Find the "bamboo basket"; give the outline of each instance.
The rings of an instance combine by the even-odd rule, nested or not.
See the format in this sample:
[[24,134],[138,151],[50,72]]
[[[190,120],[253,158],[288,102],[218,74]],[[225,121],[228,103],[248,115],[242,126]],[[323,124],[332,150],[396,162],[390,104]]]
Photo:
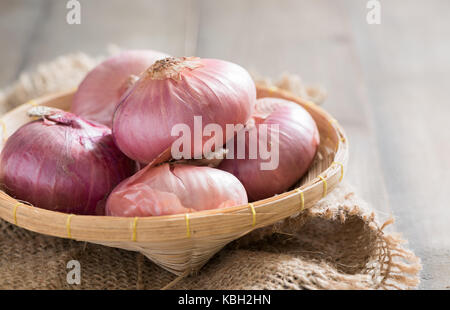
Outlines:
[[[277,88],[257,87],[257,97],[278,97],[293,101],[307,109],[317,123],[321,142],[314,162],[307,174],[299,182],[294,189],[276,196],[241,206],[176,215],[134,218],[126,217],[92,216],[73,215],[37,208],[16,199],[0,190],[0,218],[31,231],[53,236],[100,244],[140,252],[160,266],[177,275],[181,275],[197,271],[217,252],[230,242],[256,229],[267,226],[294,215],[312,206],[336,187],[343,177],[348,155],[348,146],[345,134],[334,118],[318,106]],[[43,105],[67,110],[70,106],[74,91],[51,95],[33,100],[18,107],[3,116],[0,121],[2,127],[3,141],[23,124],[30,121],[26,113],[32,106]]]

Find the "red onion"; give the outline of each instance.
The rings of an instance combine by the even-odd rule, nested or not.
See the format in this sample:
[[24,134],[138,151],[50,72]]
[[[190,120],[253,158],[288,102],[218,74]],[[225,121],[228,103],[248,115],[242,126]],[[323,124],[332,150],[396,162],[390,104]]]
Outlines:
[[[267,198],[285,191],[303,176],[313,161],[319,144],[319,135],[317,127],[313,119],[308,112],[296,103],[276,98],[265,98],[257,100],[256,111],[253,117],[254,121],[254,127],[248,126],[245,144],[245,159],[224,159],[218,168],[234,174],[243,184],[251,201]],[[255,159],[249,159],[249,138],[256,130],[259,143],[270,143],[270,141],[261,139],[261,124],[267,125],[268,134],[278,134],[278,166],[271,170],[261,170],[261,163],[271,161],[268,159],[264,160],[259,156]],[[278,130],[271,125],[278,124]]]
[[88,122],[70,113],[54,109],[41,109],[38,113],[45,112],[43,118],[26,124],[19,128],[7,141],[0,155],[0,180],[2,189],[16,198],[30,203],[37,207],[69,213],[99,215],[104,214],[104,206],[108,195],[117,184],[135,171],[135,163],[124,155],[114,144],[110,129],[105,126]]
[[[209,124],[217,124],[225,133],[227,124],[245,124],[251,115],[256,98],[256,91],[254,83],[246,70],[235,64],[217,59],[202,59],[194,57],[184,57],[182,58],[168,58],[158,61],[147,70],[134,85],[128,94],[123,98],[114,115],[113,128],[113,134],[116,142],[120,149],[131,158],[143,163],[151,162],[160,155],[170,149],[172,144],[179,137],[171,135],[175,124],[184,124],[194,131],[194,117],[201,117],[202,124],[201,131]],[[204,153],[202,149],[206,141],[212,138],[203,136],[200,142],[192,147],[191,155],[196,157]],[[195,146],[200,144],[200,149]],[[195,140],[193,135],[191,141]],[[225,143],[225,134],[223,139]]]
[[95,121],[111,127],[112,123],[113,114],[117,105],[120,101],[121,97],[131,85],[135,82],[139,75],[149,67],[156,61],[169,56],[166,54],[150,50],[130,50],[123,52],[104,61],[87,74],[76,92],[72,103],[71,112],[87,119]]
[[106,214],[114,216],[152,216],[176,214],[202,210],[223,208],[247,203],[247,197],[244,187],[233,175],[221,170],[212,168],[177,164],[165,164],[155,167],[148,166],[133,176],[125,180],[117,186],[109,196],[106,206]]

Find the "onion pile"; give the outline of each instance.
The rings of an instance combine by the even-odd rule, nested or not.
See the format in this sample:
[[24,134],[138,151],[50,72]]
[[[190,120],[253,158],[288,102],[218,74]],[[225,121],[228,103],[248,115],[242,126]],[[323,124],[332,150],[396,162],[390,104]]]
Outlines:
[[163,53],[151,50],[130,50],[123,52],[104,61],[89,72],[79,86],[74,96],[71,108],[71,112],[86,119],[98,122],[110,127],[112,126],[112,120],[115,109],[122,96],[133,84],[137,80],[139,75],[155,62],[169,56]]
[[156,167],[148,166],[119,184],[109,196],[106,207],[106,214],[114,216],[147,216],[166,215],[221,208],[248,203],[246,192],[242,184],[233,175],[221,170],[208,167],[202,167],[187,165],[178,165],[164,164]]
[[[319,144],[319,135],[315,122],[305,109],[292,102],[275,98],[256,99],[256,87],[248,72],[237,64],[215,59],[203,59],[195,57],[165,58],[165,54],[152,51],[127,51],[105,61],[91,71],[82,82],[73,99],[71,113],[51,108],[40,107],[32,109],[31,113],[41,117],[21,127],[9,138],[0,155],[0,181],[3,190],[15,197],[41,208],[69,213],[120,216],[158,216],[229,207],[243,204],[284,192],[303,176],[313,161]],[[239,141],[243,142],[244,158],[237,155]],[[261,154],[262,147],[273,156],[269,159]],[[267,171],[267,162],[275,159],[275,165]],[[253,157],[255,144],[259,149],[259,156]],[[146,166],[139,171],[135,168],[138,164]],[[243,139],[236,138],[242,133],[246,134]],[[219,158],[226,154],[226,159]]]
[[202,132],[208,124],[218,124],[225,133],[227,124],[245,124],[250,117],[256,98],[256,91],[254,83],[246,70],[235,64],[217,59],[202,59],[194,57],[185,57],[181,58],[168,58],[158,61],[147,70],[134,85],[128,94],[119,105],[114,115],[113,132],[115,140],[119,148],[129,157],[143,163],[149,163],[165,152],[168,152],[177,137],[170,135],[175,124],[185,124],[191,129],[192,138],[191,153],[192,157],[202,155],[204,143],[211,137],[204,137],[197,148],[194,144],[194,117],[202,117]]
[[[244,159],[226,159],[220,163],[219,168],[234,174],[243,184],[247,191],[250,200],[257,200],[267,198],[285,191],[290,187],[307,171],[313,160],[319,144],[319,134],[316,124],[308,112],[296,103],[277,98],[264,98],[258,100],[255,108],[254,123],[248,130],[245,147],[246,155]],[[268,161],[260,158],[249,159],[249,139],[252,131],[256,131],[260,143],[270,144],[272,140],[265,140],[260,137],[260,128],[262,124],[267,125],[267,133],[273,136],[277,130],[278,142],[278,165],[277,169],[265,170],[261,169],[261,164]],[[274,124],[278,124],[278,129],[270,126]]]
[[135,172],[135,163],[124,155],[114,144],[110,129],[105,126],[86,121],[70,113],[54,109],[40,109],[39,114],[43,116],[42,119],[25,124],[14,133],[7,141],[0,156],[0,181],[2,189],[16,198],[29,202],[38,207],[51,210],[77,214],[103,215],[107,196],[117,184]]

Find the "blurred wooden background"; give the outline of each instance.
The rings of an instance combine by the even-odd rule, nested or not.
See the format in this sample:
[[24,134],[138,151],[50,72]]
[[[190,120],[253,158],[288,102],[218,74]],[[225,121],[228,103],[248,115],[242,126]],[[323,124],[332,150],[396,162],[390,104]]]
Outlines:
[[349,170],[346,178],[369,203],[385,218],[394,213],[396,220],[396,230],[403,232],[411,246],[422,259],[424,265],[421,288],[434,289],[450,289],[450,204],[448,199],[450,162],[450,104],[449,100],[450,70],[450,0],[381,0],[382,8],[381,25],[368,25],[366,21],[366,0],[197,0],[145,0],[139,1],[81,0],[81,25],[66,24],[66,0],[0,0],[0,87],[4,87],[18,78],[22,71],[31,70],[39,63],[66,53],[81,51],[94,55],[105,54],[107,45],[111,43],[124,48],[152,48],[174,55],[193,55],[230,60],[260,74],[277,77],[284,71],[300,74],[306,82],[323,85],[330,95],[324,105],[346,129],[351,145]]

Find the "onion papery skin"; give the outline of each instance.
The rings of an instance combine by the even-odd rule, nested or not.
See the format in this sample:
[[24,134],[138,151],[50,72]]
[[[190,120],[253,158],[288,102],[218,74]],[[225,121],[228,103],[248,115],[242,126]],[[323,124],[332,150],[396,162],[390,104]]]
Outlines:
[[85,121],[71,113],[61,111],[56,114],[25,124],[14,133],[7,141],[0,155],[0,180],[2,189],[10,195],[16,198],[30,203],[37,207],[50,210],[76,214],[91,215],[103,215],[107,196],[117,184],[134,173],[136,169],[136,163],[124,155],[115,145],[109,128],[103,125]]
[[[185,124],[191,129],[191,141],[194,142],[194,116],[202,116],[202,132],[207,124],[218,124],[222,129],[224,143],[226,138],[226,124],[245,124],[251,116],[256,99],[256,86],[247,71],[238,65],[217,59],[203,59],[191,57],[182,58],[169,58],[157,62],[143,74],[119,105],[114,115],[113,128],[113,135],[118,146],[128,156],[142,163],[150,163],[161,154],[167,151],[179,136],[171,136],[173,126],[177,124]],[[202,150],[196,151],[192,142],[191,149],[192,158],[202,154]],[[202,147],[210,137],[202,136]]]
[[270,160],[262,160],[259,155],[256,159],[249,159],[249,135],[246,135],[246,150],[245,159],[224,159],[218,167],[235,175],[242,183],[246,189],[250,201],[264,199],[286,191],[293,185],[305,174],[312,163],[320,143],[319,133],[316,124],[311,116],[305,109],[293,102],[277,98],[263,98],[257,100],[253,119],[255,125],[247,130],[257,130],[259,139],[259,129],[261,124],[268,124],[268,134],[277,129],[269,127],[273,124],[278,124],[279,146],[279,160],[278,167],[273,170],[261,170],[261,162],[266,162]]
[[84,118],[90,120],[95,121],[110,127],[112,126],[112,120],[115,109],[121,98],[135,81],[142,72],[152,65],[156,61],[168,57],[168,55],[163,53],[151,50],[127,50],[107,59],[98,65],[88,73],[79,86],[74,96],[71,108],[71,112]]
[[125,180],[117,186],[109,196],[106,207],[106,214],[113,216],[135,217],[167,215],[185,213],[204,210],[229,207],[248,203],[246,192],[242,184],[233,175],[221,170],[213,168],[178,164],[171,165],[166,163],[155,167],[148,166],[131,177]]

